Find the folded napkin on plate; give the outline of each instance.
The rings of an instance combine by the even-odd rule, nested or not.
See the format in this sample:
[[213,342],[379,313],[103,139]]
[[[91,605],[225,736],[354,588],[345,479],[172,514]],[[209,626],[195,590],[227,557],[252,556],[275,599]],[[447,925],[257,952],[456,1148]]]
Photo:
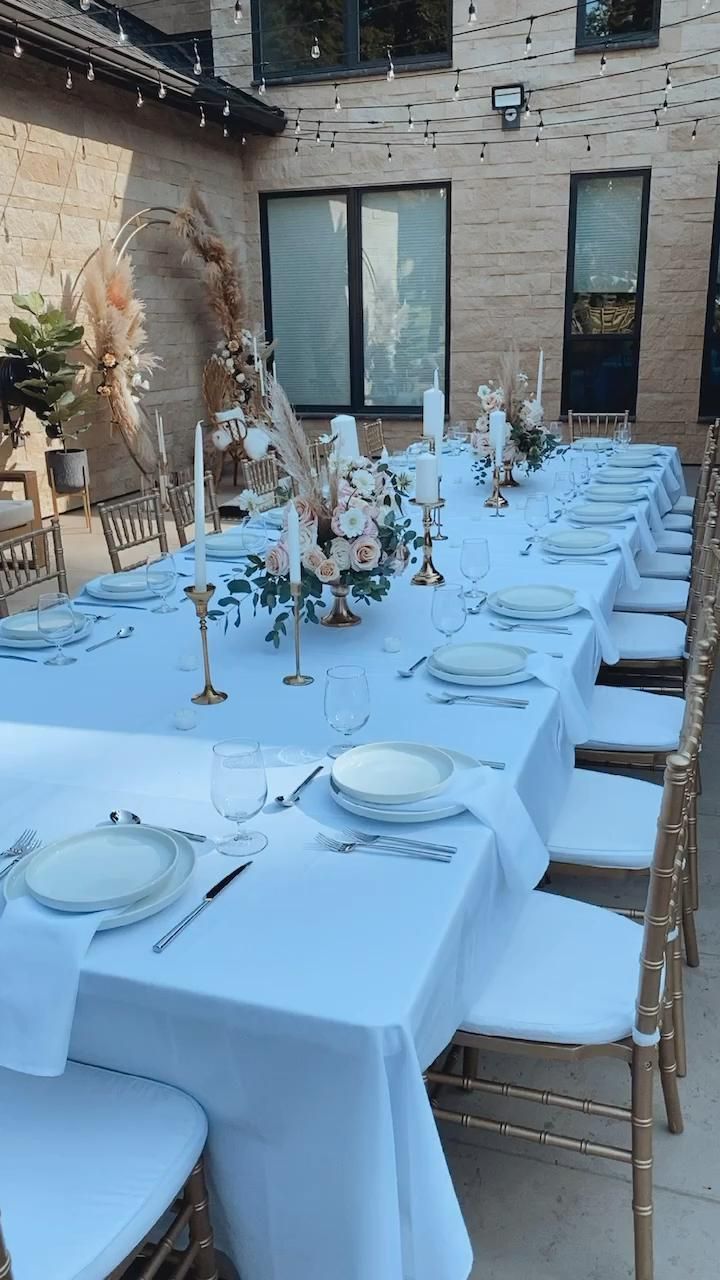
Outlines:
[[633,510],[632,514],[637,523],[642,550],[649,554],[654,554],[657,550],[657,546],[649,526],[647,518],[641,507],[637,506]]
[[619,652],[616,645],[611,636],[607,622],[598,602],[590,593],[584,590],[576,590],[575,594],[576,602],[591,615],[594,624],[597,637],[599,642],[603,660],[606,664],[613,665],[619,661]]
[[629,542],[623,535],[616,536],[610,535],[616,548],[620,551],[623,562],[623,569],[624,585],[632,590],[636,590],[640,587],[641,580]]
[[45,907],[28,895],[21,895],[8,901],[0,918],[0,1066],[16,1071],[43,1076],[61,1075],[65,1069],[82,965],[86,953],[105,912],[77,913],[55,911]]
[[670,498],[665,484],[662,480],[658,480],[654,493],[654,497],[661,517],[671,511],[673,503]]
[[573,745],[588,741],[590,733],[590,723],[587,709],[583,703],[573,676],[569,668],[542,653],[535,652],[528,655],[526,666],[539,681],[556,691],[560,699],[567,735]]
[[458,774],[450,790],[442,794],[443,798],[451,796],[466,807],[482,824],[492,830],[495,836],[497,852],[508,888],[515,893],[534,889],[546,872],[549,860],[547,851],[524,805],[513,786],[496,771],[481,766]]

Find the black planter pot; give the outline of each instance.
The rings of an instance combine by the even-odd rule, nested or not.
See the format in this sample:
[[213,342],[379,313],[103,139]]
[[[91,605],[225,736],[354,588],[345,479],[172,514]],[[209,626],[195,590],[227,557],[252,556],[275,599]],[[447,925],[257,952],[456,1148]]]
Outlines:
[[85,484],[85,478],[89,476],[87,450],[81,449],[72,449],[68,450],[47,451],[46,456],[48,468],[52,473],[54,487],[56,494],[67,494],[83,491]]

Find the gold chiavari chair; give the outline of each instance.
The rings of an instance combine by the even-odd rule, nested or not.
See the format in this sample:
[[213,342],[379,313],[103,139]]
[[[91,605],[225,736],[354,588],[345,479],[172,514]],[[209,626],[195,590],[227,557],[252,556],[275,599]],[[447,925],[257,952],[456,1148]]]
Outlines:
[[[678,1135],[683,1128],[674,1049],[673,1003],[669,980],[672,933],[677,914],[686,838],[686,801],[691,765],[689,755],[682,750],[668,757],[644,926],[608,910],[536,890],[504,940],[504,951],[479,979],[479,994],[451,1043],[463,1051],[462,1076],[433,1067],[426,1075],[436,1119],[469,1128],[631,1165],[636,1280],[653,1280],[653,1101],[655,1077],[659,1066],[669,1130]],[[573,1063],[598,1057],[619,1059],[631,1069],[631,1105],[616,1105],[478,1077],[480,1055],[496,1052]],[[440,1107],[437,1096],[445,1085],[471,1093],[564,1109],[631,1125],[630,1146],[619,1146]]]
[[168,547],[161,502],[159,493],[155,491],[138,498],[127,499],[117,503],[99,505],[98,510],[114,573],[136,567],[146,562],[142,560],[126,565],[121,564],[120,553],[158,541],[159,552],[167,553]]
[[372,422],[365,424],[364,429],[365,444],[364,451],[365,456],[371,459],[376,459],[380,458],[385,448],[385,441],[382,420],[379,418]]
[[334,444],[330,441],[313,440],[309,445],[313,469],[318,476],[322,475],[323,471],[327,469]]
[[67,579],[59,519],[51,517],[48,526],[14,537],[0,544],[0,617],[7,617],[9,612],[8,600],[12,596],[43,583],[57,581],[57,590],[67,593]]
[[616,430],[628,426],[629,412],[611,414],[595,413],[581,413],[568,410],[568,423],[569,439],[571,443],[584,438],[613,438]]
[[260,505],[261,509],[271,508],[276,505],[278,488],[284,485],[289,486],[290,482],[288,477],[280,469],[275,456],[269,456],[257,460],[247,461],[241,464],[241,477],[243,489],[249,489],[263,500]]
[[[187,529],[195,524],[194,506],[195,488],[194,479],[168,489],[168,500],[173,517],[180,545],[184,547],[188,543]],[[212,475],[208,471],[205,475],[205,509],[206,519],[211,519],[214,532],[221,532],[221,523]]]

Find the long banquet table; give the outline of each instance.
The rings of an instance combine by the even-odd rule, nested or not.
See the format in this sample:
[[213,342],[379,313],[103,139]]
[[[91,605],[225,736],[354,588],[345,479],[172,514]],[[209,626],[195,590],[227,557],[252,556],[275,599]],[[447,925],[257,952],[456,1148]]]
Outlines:
[[[460,846],[452,865],[325,853],[312,840],[319,827],[353,825],[318,780],[291,811],[270,803],[254,822],[270,841],[249,872],[161,956],[151,951],[154,942],[232,866],[218,851],[201,852],[191,885],[179,901],[148,921],[96,935],[83,965],[70,1056],[84,1062],[156,1079],[185,1089],[209,1115],[209,1171],[217,1236],[247,1280],[464,1280],[472,1264],[471,1249],[423,1086],[422,1072],[448,1042],[498,952],[497,943],[523,899],[505,885],[492,833],[468,814],[434,824],[428,837]],[[210,627],[214,683],[231,695],[223,705],[198,709],[198,726],[187,734],[172,727],[174,714],[201,685],[201,671],[180,669],[199,646],[195,613],[179,592],[177,613],[119,612],[94,627],[95,640],[131,622],[133,637],[80,657],[70,668],[2,662],[0,847],[30,823],[47,842],[105,819],[112,808],[131,808],[149,822],[226,835],[209,799],[210,743],[228,736],[257,737],[266,748],[270,796],[289,791],[311,766],[281,764],[281,749],[298,745],[322,751],[335,736],[322,716],[325,668],[351,660],[367,667],[372,716],[359,738],[419,740],[506,762],[506,772],[544,838],[563,796],[574,763],[556,693],[535,681],[521,685],[527,711],[436,705],[425,696],[436,685],[423,670],[410,682],[395,673],[440,642],[429,618],[432,592],[412,586],[409,573],[395,583],[387,601],[362,611],[363,625],[348,632],[304,627],[303,666],[316,682],[303,690],[282,685],[293,664],[290,639],[277,652],[263,640],[268,620],[244,607],[241,628]],[[607,553],[605,566],[544,564],[539,551],[518,555],[528,536],[518,499],[550,488],[556,462],[509,493],[510,508],[501,520],[485,509],[466,456],[446,458],[444,524],[450,540],[435,546],[435,562],[449,580],[458,580],[462,537],[488,536],[492,566],[483,588],[542,581],[585,587],[609,617],[622,576],[620,553]],[[516,634],[514,641],[562,655],[587,701],[601,660],[591,618],[582,612],[565,620],[571,635]],[[655,493],[676,495],[682,483],[676,450],[666,449],[656,469]],[[468,620],[462,639],[500,639],[485,610]],[[622,534],[639,551],[637,526],[629,524]],[[400,653],[384,649],[389,636],[401,640]],[[193,563],[179,552],[177,565],[187,574]],[[230,566],[214,565],[216,581]]]

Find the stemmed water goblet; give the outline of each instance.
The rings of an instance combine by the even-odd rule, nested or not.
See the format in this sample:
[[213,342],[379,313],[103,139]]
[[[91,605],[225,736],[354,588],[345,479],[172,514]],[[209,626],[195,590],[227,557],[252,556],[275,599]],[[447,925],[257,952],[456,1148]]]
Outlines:
[[267,800],[267,777],[261,748],[257,741],[236,739],[223,741],[213,746],[211,781],[211,799],[217,813],[238,825],[236,834],[224,842],[216,844],[220,853],[237,857],[252,856],[262,851],[267,846],[267,838],[262,832],[245,830],[243,824],[260,812]]
[[470,581],[471,587],[466,593],[466,598],[478,601],[485,599],[485,594],[478,587],[479,581],[485,577],[489,571],[490,566],[489,549],[487,539],[483,538],[470,538],[463,540],[460,561],[460,568],[462,575]]
[[146,567],[146,579],[149,590],[160,599],[161,603],[152,612],[165,614],[177,611],[177,606],[171,606],[168,602],[168,597],[174,592],[177,582],[177,570],[174,559],[171,555],[165,553],[149,561]]
[[467,619],[467,606],[464,589],[459,583],[446,583],[434,586],[431,609],[431,617],[434,627],[449,641],[451,637],[463,628]]
[[366,671],[363,667],[354,665],[342,665],[329,668],[326,673],[326,679],[324,699],[324,713],[328,724],[344,736],[346,740],[330,746],[327,753],[331,759],[335,759],[354,745],[350,739],[353,732],[366,724],[370,715],[370,694]]
[[76,629],[76,616],[69,596],[62,592],[41,593],[37,605],[37,625],[39,634],[57,647],[55,655],[45,660],[45,665],[64,666],[75,663],[77,659],[64,653],[64,646],[75,637]]
[[533,531],[530,541],[535,542],[539,535],[540,531],[549,521],[549,504],[547,496],[542,494],[528,496],[525,506],[525,521]]

